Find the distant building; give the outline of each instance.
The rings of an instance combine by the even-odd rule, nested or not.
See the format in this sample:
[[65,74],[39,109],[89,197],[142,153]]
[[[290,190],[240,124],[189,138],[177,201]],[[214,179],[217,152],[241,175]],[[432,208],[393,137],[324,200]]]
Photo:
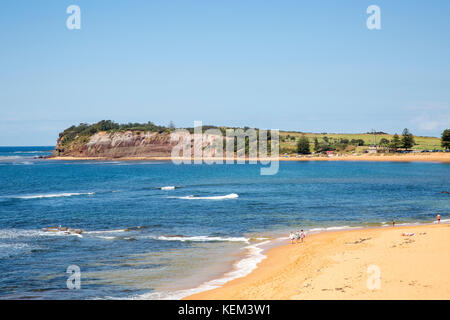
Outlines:
[[371,154],[378,153],[383,153],[388,152],[388,149],[386,147],[378,146],[372,146],[374,145],[370,146],[367,150],[366,149],[367,153]]
[[371,154],[379,152],[378,151],[378,150],[376,146],[371,146],[367,149],[367,153]]

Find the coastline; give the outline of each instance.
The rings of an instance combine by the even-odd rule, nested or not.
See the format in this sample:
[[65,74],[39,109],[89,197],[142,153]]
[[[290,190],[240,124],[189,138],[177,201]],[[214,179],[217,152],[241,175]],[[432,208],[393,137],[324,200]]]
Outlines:
[[[309,156],[295,157],[283,156],[274,159],[280,161],[349,161],[390,162],[433,162],[450,163],[450,153],[446,153],[430,153],[408,154],[366,154],[358,156],[354,155],[348,155],[329,157],[307,157]],[[167,156],[155,156],[127,157],[116,158],[112,157],[83,157],[63,156],[53,157],[54,156],[47,158],[47,160],[68,161],[84,161],[88,160],[109,161],[171,161],[173,157]],[[222,160],[226,162],[227,158],[202,158],[203,161],[213,161]],[[273,158],[257,158],[256,161],[274,161]],[[178,160],[186,160],[190,161],[194,158],[175,158]]]
[[[392,227],[382,227],[322,232],[308,235],[304,243],[294,244],[284,244],[271,248],[249,274],[227,282],[222,286],[183,297],[184,300],[220,300],[229,299],[233,300],[278,299],[402,299],[450,299],[450,223],[438,224],[415,224]],[[377,266],[380,271],[380,289],[372,290],[367,289],[368,266]],[[415,233],[415,236],[402,236],[403,232]]]

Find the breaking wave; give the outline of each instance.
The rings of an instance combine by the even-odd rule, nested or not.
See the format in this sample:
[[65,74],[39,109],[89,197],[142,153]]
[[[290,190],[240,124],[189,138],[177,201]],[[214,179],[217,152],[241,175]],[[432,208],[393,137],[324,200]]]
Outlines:
[[177,187],[173,186],[166,186],[162,187],[158,188],[158,189],[163,190],[173,190]]
[[90,192],[86,193],[65,193],[45,194],[32,195],[24,196],[16,196],[11,198],[20,199],[35,199],[48,198],[63,197],[67,197],[85,195],[92,195],[96,193],[94,192]]
[[170,292],[153,292],[131,297],[131,299],[141,300],[139,299],[162,300],[177,300],[201,292],[220,287],[232,280],[239,278],[244,277],[252,272],[262,260],[266,258],[261,247],[262,246],[270,242],[271,241],[265,241],[263,242],[245,247],[246,251],[247,251],[245,257],[235,263],[232,270],[224,274],[222,277],[208,281],[195,288]]
[[184,236],[160,236],[156,237],[150,237],[156,240],[172,241],[191,242],[242,242],[249,243],[250,239],[243,237],[222,237],[200,236],[190,236],[192,237]]
[[235,193],[231,193],[231,194],[220,196],[197,196],[193,195],[178,197],[170,197],[172,198],[190,200],[220,200],[231,199],[235,199],[239,197],[239,195]]

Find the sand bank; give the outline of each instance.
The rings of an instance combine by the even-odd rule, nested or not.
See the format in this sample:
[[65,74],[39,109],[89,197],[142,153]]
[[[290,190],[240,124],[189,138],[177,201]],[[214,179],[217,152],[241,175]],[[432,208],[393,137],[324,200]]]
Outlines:
[[[309,235],[304,243],[282,245],[267,251],[267,258],[260,263],[257,269],[245,277],[230,281],[222,287],[190,296],[184,299],[450,299],[450,224],[389,227],[329,232]],[[404,232],[415,233],[415,236],[401,236]],[[379,282],[375,279],[379,270]]]

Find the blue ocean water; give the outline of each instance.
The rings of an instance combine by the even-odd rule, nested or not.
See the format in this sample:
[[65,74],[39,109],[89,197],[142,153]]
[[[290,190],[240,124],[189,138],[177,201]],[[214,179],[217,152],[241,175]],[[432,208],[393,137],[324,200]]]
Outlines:
[[[450,213],[450,197],[441,191],[450,191],[450,165],[438,163],[338,162],[281,162],[278,174],[271,176],[260,176],[260,165],[245,164],[223,165],[175,165],[170,162],[156,161],[125,162],[113,161],[59,161],[34,158],[50,154],[51,147],[0,147],[0,282],[0,299],[176,298],[185,294],[185,289],[194,288],[206,282],[206,286],[221,284],[224,273],[234,270],[228,277],[239,275],[251,269],[261,256],[258,244],[301,228],[308,230],[333,227],[380,226],[394,219],[399,223],[431,222],[438,212],[445,220]],[[81,271],[81,289],[70,291],[65,283],[70,275],[66,271],[69,265],[78,265]],[[60,226],[84,230],[81,235],[58,232],[45,232],[43,228]],[[240,262],[236,271],[236,260]]]

